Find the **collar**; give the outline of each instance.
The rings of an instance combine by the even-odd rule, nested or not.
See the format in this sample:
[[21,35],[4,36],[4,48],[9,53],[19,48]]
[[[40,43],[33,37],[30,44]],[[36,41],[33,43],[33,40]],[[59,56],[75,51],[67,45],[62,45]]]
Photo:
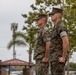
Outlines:
[[54,26],[55,29],[59,24],[60,26],[60,24],[62,20],[61,20],[55,25]]
[[45,27],[39,28],[38,32],[40,32],[44,30],[48,30],[47,26],[43,26]]

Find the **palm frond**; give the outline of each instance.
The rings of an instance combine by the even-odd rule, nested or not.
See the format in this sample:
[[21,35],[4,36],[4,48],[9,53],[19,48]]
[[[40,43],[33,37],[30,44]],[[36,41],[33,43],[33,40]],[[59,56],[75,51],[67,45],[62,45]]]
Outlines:
[[16,32],[13,36],[14,39],[20,38],[25,40],[26,42],[27,38],[26,40],[27,36],[26,37],[25,33],[21,32]]
[[14,41],[12,40],[8,43],[7,48],[10,49],[13,45],[20,46],[24,46],[25,48],[26,44],[23,40],[21,40],[19,39]]

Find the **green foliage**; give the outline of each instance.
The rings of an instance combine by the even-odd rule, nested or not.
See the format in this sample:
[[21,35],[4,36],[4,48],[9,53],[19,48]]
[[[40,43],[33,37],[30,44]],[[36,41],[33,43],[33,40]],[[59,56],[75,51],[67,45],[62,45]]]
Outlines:
[[22,14],[23,17],[26,18],[27,18],[27,15],[26,14]]
[[27,37],[26,43],[27,41],[27,43],[31,43],[32,45],[32,49],[34,47],[35,39],[34,38],[37,31],[38,30],[34,27],[31,26],[26,29],[27,33],[26,31]]
[[[76,71],[76,63],[72,62],[69,63],[69,70],[72,71]],[[65,70],[67,70],[67,66],[68,66],[67,64],[65,67]]]
[[71,72],[72,71],[76,71],[76,63],[71,62],[69,63],[70,67]]
[[64,8],[64,20],[63,21],[66,26],[67,24],[69,37],[70,45],[70,51],[69,51],[71,55],[75,50],[76,52],[76,39],[75,41],[76,37],[76,33],[75,35],[76,31],[76,16],[75,18],[76,12],[76,1],[72,0],[66,0],[67,5],[66,3],[63,8]]
[[39,5],[43,3],[47,6],[53,5],[57,5],[61,3],[61,0],[36,0],[36,3],[34,4]]
[[16,70],[21,71],[23,70],[24,66],[15,66]]
[[33,4],[30,6],[33,10],[37,10],[37,6],[36,8]]

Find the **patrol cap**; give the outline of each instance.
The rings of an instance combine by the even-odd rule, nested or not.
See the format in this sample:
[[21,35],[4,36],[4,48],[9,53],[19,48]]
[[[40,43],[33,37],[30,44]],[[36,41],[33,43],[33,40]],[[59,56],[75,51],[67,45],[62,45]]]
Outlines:
[[34,19],[34,20],[38,20],[42,18],[47,18],[47,15],[45,14],[37,14],[35,18]]
[[49,13],[49,17],[50,15],[54,15],[56,13],[61,13],[62,15],[63,11],[61,8],[53,8],[51,13]]

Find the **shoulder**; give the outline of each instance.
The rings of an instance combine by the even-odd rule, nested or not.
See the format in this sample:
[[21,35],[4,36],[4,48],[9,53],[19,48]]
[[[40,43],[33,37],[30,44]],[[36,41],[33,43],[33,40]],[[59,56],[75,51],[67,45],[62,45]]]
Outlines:
[[59,25],[58,32],[60,36],[61,37],[69,35],[68,34],[67,27],[62,23]]
[[65,31],[67,32],[67,26],[62,23],[61,22],[58,28],[59,33],[60,32]]
[[61,22],[58,27],[61,28],[66,27],[62,22]]
[[67,26],[63,24],[65,23],[61,23],[60,26],[61,27],[65,27]]
[[49,34],[50,32],[48,27],[44,27],[43,32],[45,34]]

